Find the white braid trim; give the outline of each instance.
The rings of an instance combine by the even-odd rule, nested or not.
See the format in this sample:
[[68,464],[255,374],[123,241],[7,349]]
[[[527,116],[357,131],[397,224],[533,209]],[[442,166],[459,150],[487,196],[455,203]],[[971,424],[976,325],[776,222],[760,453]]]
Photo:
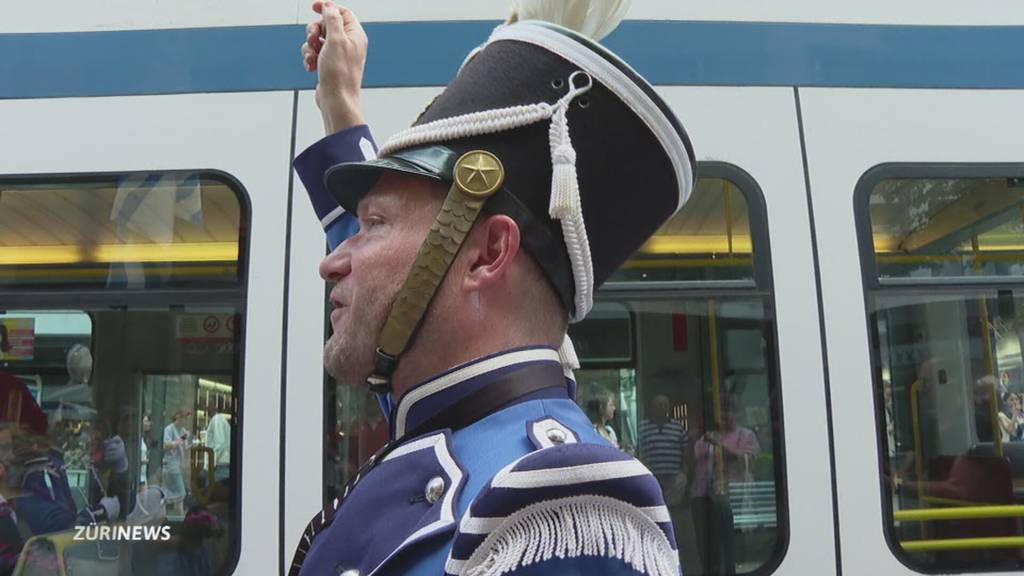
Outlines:
[[380,157],[405,148],[431,143],[504,131],[532,124],[550,118],[554,113],[554,106],[545,102],[534,104],[516,106],[470,113],[458,116],[441,119],[400,131],[387,140],[378,153]]
[[558,353],[561,365],[565,368],[571,370],[580,369],[580,363],[572,342],[570,337],[566,334],[560,347]]
[[446,569],[457,568],[459,576],[499,576],[529,565],[554,558],[603,557],[620,559],[637,571],[650,576],[679,576],[678,554],[659,527],[637,507],[620,500],[604,496],[583,495],[533,504],[512,514],[480,544],[469,559],[462,564],[450,559]]

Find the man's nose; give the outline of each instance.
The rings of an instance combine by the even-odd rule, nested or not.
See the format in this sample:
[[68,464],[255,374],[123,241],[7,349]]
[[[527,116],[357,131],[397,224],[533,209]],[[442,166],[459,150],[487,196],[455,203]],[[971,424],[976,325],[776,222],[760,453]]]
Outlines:
[[347,246],[347,242],[344,242],[325,257],[321,262],[319,266],[319,273],[322,279],[328,282],[337,282],[351,272],[351,253]]

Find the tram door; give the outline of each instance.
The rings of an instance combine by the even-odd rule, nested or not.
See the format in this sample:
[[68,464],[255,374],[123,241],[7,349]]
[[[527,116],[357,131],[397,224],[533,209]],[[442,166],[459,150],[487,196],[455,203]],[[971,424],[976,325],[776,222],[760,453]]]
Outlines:
[[844,567],[848,573],[900,574],[938,572],[1019,571],[1024,564],[1024,536],[1021,507],[1024,502],[1024,432],[1021,328],[1024,324],[1024,155],[1017,136],[1024,127],[1019,111],[1022,94],[1018,91],[845,90],[811,89],[801,91],[821,272],[836,445],[843,455],[837,462]]
[[[68,573],[139,574],[200,561],[219,573],[263,573],[270,550],[278,550],[281,370],[292,93],[260,93],[4,101],[0,111],[0,303],[0,381],[4,395],[0,416],[5,499],[17,498],[22,574],[63,565]],[[72,533],[87,520],[103,525],[166,527],[177,546],[168,546],[159,536],[83,542]],[[32,499],[36,485],[49,486],[54,497]]]
[[[684,571],[689,574],[803,573],[808,565],[832,574],[835,564],[827,458],[821,361],[817,347],[814,289],[796,107],[793,90],[769,88],[699,88],[665,87],[660,89],[698,145],[698,162],[698,182],[688,203],[606,283],[598,295],[594,316],[570,328],[581,358],[577,398],[599,429],[612,428],[622,449],[631,451],[655,473],[666,495],[676,528]],[[671,445],[672,421],[685,429],[684,481],[666,447]],[[600,409],[608,397],[615,412]]]

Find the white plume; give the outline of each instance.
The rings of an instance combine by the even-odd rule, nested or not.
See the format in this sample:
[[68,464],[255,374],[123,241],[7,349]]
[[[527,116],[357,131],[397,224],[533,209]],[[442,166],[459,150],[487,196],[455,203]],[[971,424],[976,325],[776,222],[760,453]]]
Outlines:
[[614,30],[624,17],[631,0],[514,0],[508,23],[524,20],[540,20],[560,25],[574,30],[596,41],[600,40]]

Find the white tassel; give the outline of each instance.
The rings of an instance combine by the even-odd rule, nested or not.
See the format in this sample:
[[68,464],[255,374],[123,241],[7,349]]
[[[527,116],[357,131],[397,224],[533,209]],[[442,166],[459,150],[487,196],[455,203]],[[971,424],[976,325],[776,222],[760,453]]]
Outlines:
[[[553,169],[551,193],[549,203],[549,216],[560,221],[573,274],[575,289],[574,310],[570,318],[574,321],[579,321],[587,315],[592,307],[593,281],[593,265],[583,215],[576,165],[576,153],[572,145],[568,123],[567,110],[574,98],[590,89],[593,82],[592,77],[578,70],[569,77],[570,91],[556,103],[549,130],[549,142]],[[575,85],[578,77],[584,77],[587,84]]]
[[580,363],[572,342],[570,337],[566,334],[558,351],[560,362],[563,367],[571,370],[580,369]]
[[569,145],[558,145],[554,151],[552,157],[553,168],[551,194],[549,205],[549,214],[553,219],[564,220],[570,218],[581,211],[578,180],[575,162],[576,157],[575,150]]
[[619,500],[603,496],[585,495],[534,504],[515,513],[501,526],[491,533],[459,570],[462,576],[499,576],[533,564],[557,558],[575,558],[587,556],[617,557],[639,572],[652,576],[677,576],[679,572],[677,551],[673,550],[663,532],[633,506]]

